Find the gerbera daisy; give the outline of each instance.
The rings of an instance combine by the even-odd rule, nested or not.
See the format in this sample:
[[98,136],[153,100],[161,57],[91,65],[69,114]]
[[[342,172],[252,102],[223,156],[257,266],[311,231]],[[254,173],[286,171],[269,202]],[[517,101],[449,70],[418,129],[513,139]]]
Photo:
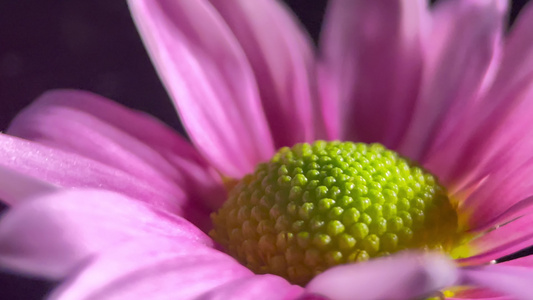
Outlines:
[[0,197],[13,207],[0,219],[0,264],[9,270],[63,281],[50,297],[61,299],[256,299],[417,299],[421,297],[531,299],[532,257],[497,264],[493,261],[533,244],[531,206],[533,167],[529,113],[533,108],[533,5],[527,6],[511,31],[504,37],[507,0],[444,0],[429,9],[426,1],[398,0],[393,1],[335,0],[330,2],[318,56],[290,13],[275,0],[217,0],[129,0],[131,10],[150,55],[173,100],[190,137],[191,144],[154,119],[87,92],[65,90],[46,93],[15,118],[6,134],[0,135]]

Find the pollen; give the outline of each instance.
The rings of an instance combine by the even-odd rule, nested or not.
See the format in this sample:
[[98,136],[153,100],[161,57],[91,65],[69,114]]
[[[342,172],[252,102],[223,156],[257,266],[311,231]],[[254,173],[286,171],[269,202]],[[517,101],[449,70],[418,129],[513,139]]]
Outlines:
[[303,143],[280,149],[269,162],[259,164],[253,173],[246,175],[230,190],[228,200],[219,211],[211,215],[215,227],[209,234],[234,257],[254,272],[261,274],[267,273],[279,275],[296,284],[304,285],[316,275],[335,265],[358,262],[408,249],[450,251],[457,239],[457,214],[448,197],[446,189],[438,182],[437,178],[412,161],[378,144],[318,141],[312,144]]

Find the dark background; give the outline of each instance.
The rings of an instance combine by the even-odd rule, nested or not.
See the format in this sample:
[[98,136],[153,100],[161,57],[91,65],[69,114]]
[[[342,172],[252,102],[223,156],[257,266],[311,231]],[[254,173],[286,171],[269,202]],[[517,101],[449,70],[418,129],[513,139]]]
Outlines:
[[[173,107],[150,62],[130,17],[125,1],[107,0],[68,0],[46,1],[0,0],[0,131],[4,130],[17,112],[46,90],[56,88],[75,88],[88,90],[115,100],[130,107],[151,113],[181,132],[181,126]],[[0,273],[0,299],[40,299],[53,287],[53,283],[27,278],[11,276]],[[292,8],[316,41],[327,0],[284,0]],[[511,15],[512,21],[520,10],[529,0],[514,0]]]

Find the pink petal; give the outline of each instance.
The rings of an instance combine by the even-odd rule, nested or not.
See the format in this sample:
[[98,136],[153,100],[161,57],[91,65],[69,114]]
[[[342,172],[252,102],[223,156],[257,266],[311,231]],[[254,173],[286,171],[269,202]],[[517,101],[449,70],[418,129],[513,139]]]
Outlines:
[[205,1],[138,0],[129,2],[136,23],[156,67],[175,103],[185,127],[198,149],[222,172],[226,175],[237,178],[251,171],[257,163],[270,158],[274,149],[271,135],[262,108],[253,74],[243,51],[222,18],[210,4]]
[[472,288],[467,290],[461,290],[453,295],[455,296],[450,298],[448,297],[444,299],[448,300],[456,300],[460,299],[465,300],[473,300],[477,299],[482,300],[516,300],[515,298],[507,296],[501,296],[501,294],[492,291],[486,288]]
[[[458,126],[454,135],[439,149],[435,149],[438,155],[433,154],[429,168],[440,172],[440,177],[447,181],[465,182],[461,175],[466,174],[478,177],[471,180],[477,180],[484,177],[494,169],[503,166],[513,169],[521,165],[525,161],[531,158],[533,151],[533,146],[530,140],[531,130],[529,130],[530,112],[532,108],[533,82],[533,38],[533,32],[531,24],[533,17],[533,5],[528,5],[523,11],[506,39],[501,59],[500,66],[490,89],[486,89],[478,108],[473,110],[471,115],[466,116],[467,120]],[[465,128],[476,128],[474,136],[470,136],[470,132]],[[463,142],[465,136],[469,139]]]
[[497,75],[490,90],[487,94],[486,105],[496,106],[505,105],[506,98],[527,86],[532,84],[533,76],[533,3],[528,3],[521,11],[513,26],[506,37],[503,54]]
[[264,275],[258,275],[237,279],[216,288],[198,298],[203,300],[212,299],[218,299],[222,300],[231,299],[237,300],[244,299],[262,299],[266,300],[275,299],[285,299],[283,300],[295,299],[303,293],[303,288],[299,286],[291,284],[281,277],[273,275],[268,274]]
[[458,295],[451,298],[446,297],[446,300],[454,300],[458,299],[467,300],[473,300],[477,299],[484,300],[516,300],[515,298],[506,296],[497,296],[497,294],[493,293],[491,293],[487,294],[486,289],[482,289],[481,292],[477,293],[465,294],[469,296],[461,297],[464,295],[462,294],[458,294]]
[[[89,188],[96,188],[118,192],[131,197],[175,213],[182,214],[185,203],[184,193],[176,186],[169,190],[164,190],[157,186],[153,186],[148,182],[143,181],[129,174],[106,165],[74,154],[51,148],[4,134],[0,134],[0,165],[25,175],[56,185],[64,187]],[[14,205],[17,199],[3,199]]]
[[411,299],[430,295],[444,288],[454,284],[458,278],[458,272],[453,262],[440,254],[428,253],[411,253],[404,253],[384,258],[375,259],[368,262],[362,263],[338,266],[327,270],[314,278],[306,287],[307,291],[328,297],[335,300],[352,299],[379,300],[386,299],[390,300]]
[[[273,276],[256,276],[252,272],[224,253],[198,244],[182,243],[169,239],[146,239],[129,243],[102,254],[76,276],[63,285],[52,295],[51,299],[236,299],[281,299],[291,288],[289,284],[281,278],[277,279]],[[258,298],[252,297],[258,294]]]
[[529,215],[533,213],[533,196],[531,196],[518,202],[507,209],[502,213],[491,218],[487,216],[483,218],[485,218],[481,223],[474,228],[467,231],[471,232],[480,232],[489,230],[501,225],[507,223],[520,217],[524,217]]
[[331,126],[339,127],[341,139],[383,143],[387,146],[394,148],[404,133],[411,117],[413,105],[418,93],[419,80],[421,75],[421,42],[422,28],[426,27],[427,3],[422,0],[398,0],[394,1],[376,0],[372,1],[362,0],[351,1],[341,0],[333,0],[330,4],[326,17],[321,46],[323,53],[323,74],[325,78],[321,78],[326,102],[332,102],[328,122],[341,122]]
[[0,201],[3,201],[7,203],[15,203],[23,201],[29,198],[59,191],[60,188],[47,182],[42,181],[19,173],[0,165]]
[[438,2],[432,12],[433,27],[430,34],[425,41],[424,62],[424,75],[419,99],[416,104],[415,113],[407,135],[400,148],[401,152],[413,159],[420,160],[430,148],[440,148],[443,141],[450,133],[460,116],[472,106],[482,88],[484,80],[492,75],[492,71],[497,65],[507,8],[507,0],[475,0],[471,1],[452,0]]
[[519,300],[530,300],[532,295],[531,288],[531,283],[533,283],[533,269],[527,268],[497,264],[493,265],[467,268],[461,269],[462,280],[462,284],[471,285],[483,286],[495,291],[499,292],[505,295],[512,296],[512,299]]
[[240,43],[249,60],[256,77],[263,106],[274,140],[276,148],[284,146],[291,146],[299,142],[312,142],[325,133],[319,112],[317,92],[314,80],[314,55],[310,39],[306,36],[296,18],[283,6],[278,1],[264,0],[249,1],[245,0],[230,1],[222,0],[210,0],[211,4],[215,7],[227,23]]
[[177,242],[192,241],[198,244],[211,245],[211,240],[202,232],[184,219],[150,207],[142,203],[114,193],[94,190],[66,191],[39,197],[16,206],[3,215],[0,222],[0,265],[18,272],[24,272],[56,279],[62,277],[91,256],[113,245],[135,238],[145,238],[149,236],[168,236]]
[[456,139],[451,138],[441,149],[431,154],[424,165],[438,174],[440,179],[457,187],[457,189],[466,188],[495,172],[512,173],[522,168],[524,164],[530,164],[533,157],[533,133],[530,129],[531,115],[533,108],[533,80],[530,85],[512,95],[505,98],[505,104],[495,109],[489,105],[482,104],[477,112],[477,116],[472,116],[469,122],[465,124],[465,128],[473,128],[473,134],[467,132],[462,138],[460,133]]
[[219,177],[199,155],[191,145],[163,124],[152,117],[139,112],[133,111],[100,96],[87,92],[71,90],[59,90],[47,92],[15,118],[7,132],[11,134],[55,148],[76,153],[127,173],[162,190],[173,190],[177,185],[192,198],[202,201],[207,200],[212,208],[218,208],[225,199],[225,193]]
[[[533,158],[518,169],[513,171],[503,168],[494,172],[486,178],[477,186],[475,191],[463,201],[460,204],[458,209],[460,218],[459,222],[468,229],[475,230],[479,228],[483,228],[501,218],[501,215],[509,212],[512,208],[533,195],[533,183],[527,178],[533,178]],[[515,208],[515,211],[511,211],[510,217],[520,216],[530,209],[530,205],[526,204]],[[516,209],[521,208],[522,210]]]
[[[486,288],[472,288],[474,289],[463,290],[459,290],[454,296],[454,298],[449,299],[479,299],[502,300],[517,300],[513,297],[503,296],[499,293],[493,291]],[[526,267],[533,271],[533,255],[531,255],[497,264],[500,266],[511,266]]]
[[471,252],[471,256],[460,260],[461,264],[470,265],[483,264],[511,254],[527,247],[533,245],[533,215],[529,214],[507,224],[501,226],[494,230],[488,232],[480,237],[468,242],[468,248]]

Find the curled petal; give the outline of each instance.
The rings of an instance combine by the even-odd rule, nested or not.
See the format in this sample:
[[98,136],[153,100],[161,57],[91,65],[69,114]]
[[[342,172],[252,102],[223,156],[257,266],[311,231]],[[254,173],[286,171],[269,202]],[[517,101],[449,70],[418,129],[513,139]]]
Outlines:
[[180,114],[183,123],[193,142],[204,156],[225,175],[237,178],[252,171],[254,166],[259,162],[269,159],[273,153],[274,147],[270,131],[262,108],[257,86],[250,66],[244,52],[221,17],[211,4],[205,1],[139,0],[130,0],[129,5],[138,28],[153,61]]
[[430,295],[446,287],[453,285],[458,279],[458,272],[453,262],[444,256],[432,253],[423,254],[419,253],[402,253],[394,256],[372,260],[368,262],[340,266],[329,269],[315,277],[306,287],[307,291],[338,300],[353,299],[355,294],[360,300],[380,300],[384,299],[397,300],[407,300]]

